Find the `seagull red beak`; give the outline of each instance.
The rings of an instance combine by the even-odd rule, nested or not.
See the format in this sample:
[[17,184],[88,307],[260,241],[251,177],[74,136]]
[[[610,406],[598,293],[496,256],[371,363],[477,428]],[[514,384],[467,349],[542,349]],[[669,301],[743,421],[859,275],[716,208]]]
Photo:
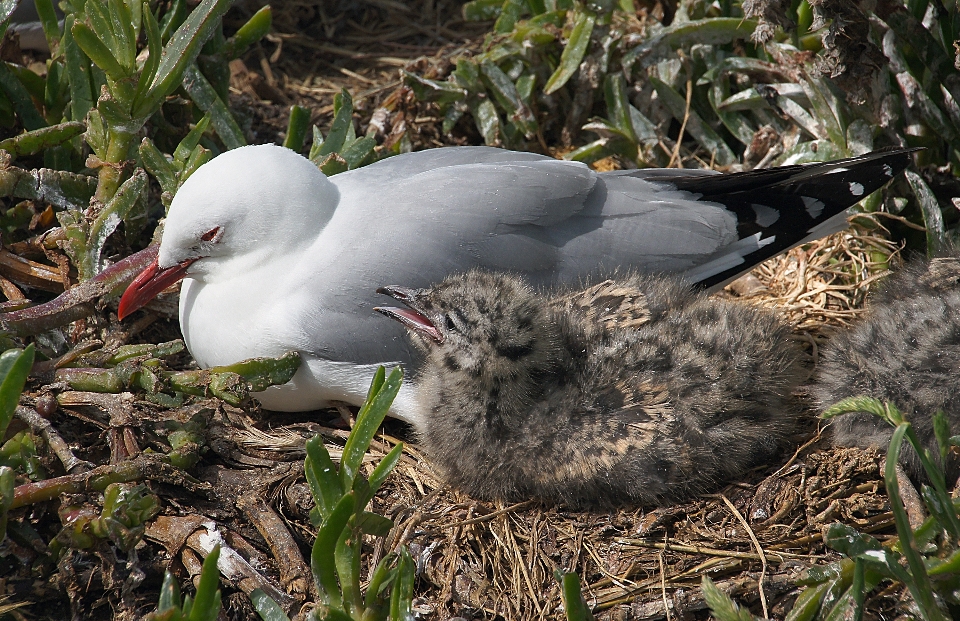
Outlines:
[[197,259],[190,259],[168,268],[161,269],[156,258],[147,268],[143,270],[131,284],[126,289],[120,300],[118,311],[118,318],[122,320],[127,316],[146,305],[165,289],[171,285],[183,279],[188,268]]
[[375,307],[374,310],[399,322],[409,329],[425,336],[440,344],[444,342],[444,335],[425,314],[425,310],[421,307],[417,301],[416,291],[395,286],[377,288],[378,293],[388,295],[405,304],[409,308],[385,307]]

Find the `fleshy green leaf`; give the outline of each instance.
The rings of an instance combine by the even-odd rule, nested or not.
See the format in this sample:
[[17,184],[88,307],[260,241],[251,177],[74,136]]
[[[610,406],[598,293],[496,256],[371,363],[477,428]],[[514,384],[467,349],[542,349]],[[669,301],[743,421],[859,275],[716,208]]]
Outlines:
[[226,104],[219,96],[214,88],[201,72],[195,63],[189,63],[183,75],[183,87],[200,109],[211,117],[211,123],[217,134],[229,149],[234,149],[247,144],[243,133]]
[[344,495],[344,490],[339,478],[337,469],[324,445],[321,437],[317,435],[307,441],[306,448],[305,475],[322,519],[327,519]]
[[0,61],[0,87],[12,103],[17,114],[26,130],[31,131],[45,127],[47,124],[35,106],[30,94],[21,81],[15,76],[8,63]]
[[[82,22],[75,22],[71,30],[74,39],[82,51],[101,69],[114,80],[119,80],[125,77],[128,73],[120,63],[111,50],[88,25]],[[94,7],[97,3],[91,3]]]
[[325,520],[318,533],[312,549],[311,558],[311,568],[319,593],[321,603],[332,608],[341,608],[342,598],[334,562],[335,553],[338,542],[353,512],[355,499],[353,493],[349,492],[343,496],[330,514]]
[[376,432],[382,423],[400,388],[403,374],[401,368],[397,367],[390,374],[376,393],[368,399],[358,414],[354,427],[344,447],[341,459],[340,468],[341,483],[344,490],[353,489],[353,483],[368,447]]
[[0,148],[8,152],[15,157],[35,154],[43,150],[57,146],[83,133],[86,128],[85,124],[81,122],[68,122],[31,131],[0,141]]
[[594,618],[582,595],[580,582],[577,574],[573,572],[562,573],[558,571],[554,575],[561,583],[561,597],[565,613],[568,621],[592,621]]
[[261,589],[257,588],[250,593],[250,598],[255,609],[263,621],[291,621],[277,602],[270,597]]
[[87,113],[94,107],[94,98],[90,72],[90,60],[77,44],[73,36],[72,28],[75,22],[74,14],[70,14],[65,17],[64,33],[61,42],[65,60],[65,66],[70,87],[71,108],[71,118],[76,121],[85,120]]
[[202,0],[173,35],[168,43],[164,48],[155,78],[149,89],[134,102],[133,117],[147,117],[158,109],[164,98],[181,83],[182,77],[188,65],[194,62],[202,46],[210,37],[219,24],[222,16],[232,3],[231,0]]
[[86,260],[81,269],[81,273],[84,280],[91,278],[103,270],[105,266],[101,258],[102,252],[108,238],[116,229],[124,218],[128,215],[135,204],[140,198],[147,185],[147,177],[142,169],[137,169],[132,176],[123,183],[118,190],[90,225]]
[[945,228],[942,211],[934,194],[922,177],[912,171],[906,170],[905,175],[920,205],[922,211],[927,238],[927,249],[928,255],[933,256],[942,248],[945,242]]
[[561,55],[560,64],[548,80],[544,89],[544,94],[550,94],[560,89],[569,80],[579,67],[586,53],[597,18],[595,13],[588,11],[582,11],[577,14],[569,40]]
[[217,565],[220,553],[220,547],[218,543],[204,560],[195,598],[188,617],[188,621],[216,621],[221,607],[221,594],[219,588],[219,572]]
[[7,350],[0,357],[0,438],[5,437],[6,430],[15,412],[28,375],[32,369],[34,358],[34,347],[31,343],[25,350],[15,349]]
[[318,163],[331,154],[341,150],[347,137],[348,128],[352,127],[352,120],[353,108],[352,99],[347,89],[342,89],[340,94],[336,95],[334,99],[335,114],[333,122],[326,138],[317,152],[310,160]]
[[298,105],[294,105],[290,109],[287,131],[283,146],[297,152],[301,151],[306,137],[306,133],[309,126],[310,118],[310,112],[308,109]]
[[227,40],[221,53],[225,58],[232,60],[241,56],[247,49],[251,45],[263,38],[270,30],[272,26],[272,8],[268,5],[261,8],[242,26],[236,32],[231,38]]

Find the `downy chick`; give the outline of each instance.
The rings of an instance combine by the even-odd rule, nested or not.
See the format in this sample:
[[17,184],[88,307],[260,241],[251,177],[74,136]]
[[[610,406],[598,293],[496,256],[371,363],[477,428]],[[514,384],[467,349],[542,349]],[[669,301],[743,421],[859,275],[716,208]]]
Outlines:
[[[930,260],[915,258],[884,281],[870,300],[868,315],[857,325],[834,336],[822,353],[816,382],[810,389],[824,409],[847,397],[867,396],[893,403],[902,411],[926,447],[938,455],[932,420],[933,415],[942,409],[947,416],[953,433],[960,433],[960,251],[953,249],[948,255]],[[830,425],[834,445],[887,449],[894,428],[870,413],[856,412],[836,417]],[[905,442],[901,455],[901,463],[912,476],[922,479],[926,477],[916,452]],[[960,472],[960,464],[954,456],[946,465],[949,478],[955,479]]]
[[423,422],[417,429],[420,443],[451,484],[478,498],[514,501],[533,498],[575,506],[652,504],[704,491],[771,457],[794,427],[795,412],[788,399],[799,380],[798,353],[789,338],[790,328],[772,314],[752,307],[710,299],[674,277],[638,275],[598,284],[580,292],[537,293],[516,276],[472,271],[419,291],[390,286],[380,290],[405,304],[407,308],[379,308],[380,312],[404,323],[426,357],[414,380]]

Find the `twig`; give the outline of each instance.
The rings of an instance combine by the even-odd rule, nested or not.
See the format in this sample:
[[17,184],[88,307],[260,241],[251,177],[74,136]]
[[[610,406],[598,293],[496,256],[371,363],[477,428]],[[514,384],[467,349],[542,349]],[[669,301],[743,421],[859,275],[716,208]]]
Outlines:
[[764,618],[769,618],[769,613],[766,598],[763,587],[764,579],[767,572],[767,558],[753,530],[743,516],[730,500],[725,495],[721,494],[720,497],[737,518],[741,522],[758,552],[761,562],[761,573],[758,582],[758,587],[763,614]]
[[686,100],[684,118],[681,125],[674,149],[667,167],[673,167],[675,161],[677,161],[677,167],[680,168],[681,161],[679,154],[686,126],[689,118],[692,99],[692,79],[688,76],[686,87]]
[[295,596],[305,596],[312,593],[315,599],[317,597],[316,588],[310,569],[305,562],[297,544],[281,519],[263,499],[264,490],[256,489],[241,496],[238,500],[237,505],[264,538],[278,564],[281,583],[287,591]]
[[449,528],[484,522],[492,519],[502,514],[514,511],[518,509],[526,507],[533,504],[538,501],[532,500],[527,500],[492,512],[479,517],[449,524],[442,526],[442,528]]
[[[753,553],[696,546],[667,542],[659,542],[640,539],[618,538],[617,542],[625,545],[669,551],[680,552],[727,558],[734,558],[748,560],[761,560],[761,556]],[[812,555],[793,553],[785,553],[777,552],[776,556],[781,557],[775,560],[780,563],[785,557],[809,559]]]
[[113,264],[93,278],[69,289],[53,300],[33,307],[0,315],[0,327],[18,336],[30,336],[90,316],[96,312],[95,302],[101,298],[118,296],[134,278],[156,258],[159,246],[154,245]]
[[[603,563],[594,547],[585,542],[583,547],[584,547],[592,558],[600,572],[605,575],[610,582],[624,590],[627,590],[636,586],[636,583],[626,578],[621,579],[621,578],[615,575],[605,568]],[[631,583],[628,585],[624,583]]]
[[[886,212],[878,211],[875,212],[871,212],[871,215],[880,216],[894,220],[904,225],[915,230],[926,231],[926,228],[910,221],[904,217]],[[859,213],[857,217],[861,216]]]
[[801,453],[807,448],[820,440],[822,436],[823,428],[818,426],[817,432],[812,438],[796,449],[794,453],[788,461],[771,476],[779,476],[786,472],[796,461]]
[[242,591],[248,595],[254,590],[259,588],[272,598],[286,611],[290,611],[295,604],[295,600],[280,589],[268,578],[252,567],[222,536],[214,521],[204,523],[203,528],[191,534],[186,541],[188,546],[205,557],[209,554],[216,545],[220,545],[220,555],[217,566],[224,578],[231,581]]
[[671,621],[671,616],[669,603],[666,590],[665,571],[664,554],[662,551],[658,554],[661,582],[661,593],[666,621]]
[[504,533],[506,538],[509,542],[509,549],[516,558],[523,580],[527,587],[530,596],[530,600],[536,608],[539,617],[544,617],[544,611],[540,602],[540,598],[536,592],[531,581],[527,565],[524,561],[523,557],[514,537],[508,520],[504,520],[506,521]]
[[49,421],[41,416],[35,409],[22,406],[17,406],[16,415],[44,438],[50,448],[62,463],[66,472],[70,474],[77,474],[88,471],[94,468],[94,464],[80,459],[74,455],[69,447]]

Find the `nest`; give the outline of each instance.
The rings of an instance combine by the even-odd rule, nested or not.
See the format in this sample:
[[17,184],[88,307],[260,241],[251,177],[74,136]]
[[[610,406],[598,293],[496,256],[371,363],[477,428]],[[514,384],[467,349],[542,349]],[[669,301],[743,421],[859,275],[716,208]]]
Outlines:
[[[478,502],[444,485],[427,460],[409,443],[394,473],[373,502],[372,510],[392,518],[396,525],[386,540],[375,541],[365,562],[369,569],[385,554],[405,543],[418,563],[417,607],[429,618],[565,619],[555,570],[574,571],[581,577],[584,595],[598,619],[655,620],[707,615],[699,581],[709,575],[721,588],[766,617],[783,618],[800,591],[795,582],[804,569],[840,558],[823,544],[823,529],[838,520],[882,539],[895,533],[882,479],[882,455],[876,451],[829,447],[815,413],[807,411],[804,430],[794,440],[796,451],[711,494],[669,507],[576,512],[531,501],[512,505]],[[817,345],[831,329],[849,322],[861,311],[866,293],[896,257],[897,248],[883,237],[873,218],[861,225],[770,260],[718,295],[743,297],[745,302],[775,308],[788,314],[814,365]],[[402,438],[407,428],[391,422],[372,447],[370,468]],[[878,615],[896,608],[900,592],[874,594],[867,609]],[[345,431],[323,430],[332,437],[345,437]],[[292,531],[305,533],[304,525],[291,522]],[[277,491],[276,499],[291,497]]]

